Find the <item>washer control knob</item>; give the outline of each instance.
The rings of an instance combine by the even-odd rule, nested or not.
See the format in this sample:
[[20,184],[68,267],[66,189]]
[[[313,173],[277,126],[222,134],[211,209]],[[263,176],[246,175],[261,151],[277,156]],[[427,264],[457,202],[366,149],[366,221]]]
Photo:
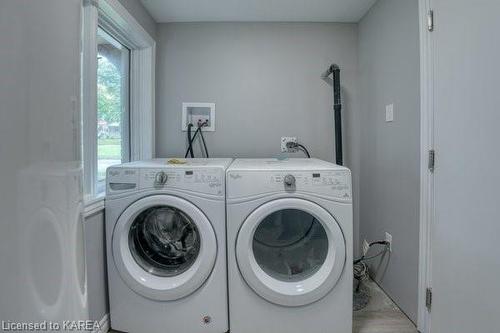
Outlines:
[[285,188],[291,188],[295,187],[296,181],[295,177],[292,175],[286,175],[284,178],[284,182]]
[[161,171],[157,173],[156,172],[155,179],[155,183],[161,185],[167,184],[166,183],[168,179],[168,175],[165,172]]

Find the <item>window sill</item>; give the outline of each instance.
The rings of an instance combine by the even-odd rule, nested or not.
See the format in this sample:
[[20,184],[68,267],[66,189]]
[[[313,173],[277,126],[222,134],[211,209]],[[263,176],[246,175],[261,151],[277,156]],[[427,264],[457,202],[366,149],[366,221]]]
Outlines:
[[104,210],[105,206],[105,196],[106,195],[102,194],[96,197],[86,198],[84,201],[83,218],[87,218]]

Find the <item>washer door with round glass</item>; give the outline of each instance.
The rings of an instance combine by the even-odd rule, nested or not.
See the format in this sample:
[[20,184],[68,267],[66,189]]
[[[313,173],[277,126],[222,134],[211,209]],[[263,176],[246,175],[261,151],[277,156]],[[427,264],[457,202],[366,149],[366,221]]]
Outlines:
[[345,242],[342,231],[334,217],[323,208],[316,204],[307,200],[288,198],[269,202],[261,206],[251,213],[240,228],[236,245],[236,256],[240,272],[247,283],[258,295],[273,303],[285,306],[300,306],[312,303],[320,299],[332,290],[342,274],[346,258]]
[[139,294],[154,300],[175,300],[186,296],[197,290],[208,278],[214,266],[217,250],[216,236],[208,219],[197,207],[185,200],[173,196],[163,195],[155,195],[138,200],[127,208],[117,221],[113,233],[112,246],[114,262],[122,278],[129,287]]

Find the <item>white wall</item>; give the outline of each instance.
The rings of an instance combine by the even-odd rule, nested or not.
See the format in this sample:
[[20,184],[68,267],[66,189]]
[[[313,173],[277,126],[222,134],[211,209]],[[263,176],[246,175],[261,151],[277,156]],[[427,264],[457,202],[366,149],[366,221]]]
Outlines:
[[[391,255],[372,262],[371,268],[375,278],[383,288],[412,320],[416,320],[417,314],[419,231],[419,155],[420,151],[419,68],[419,45],[418,0],[379,0],[359,23],[359,78],[361,109],[359,137],[361,141],[360,154],[360,234],[359,241],[384,240],[386,231],[393,235],[393,251]],[[385,105],[394,103],[394,122],[389,123],[385,122]],[[379,247],[369,254],[376,253]]]

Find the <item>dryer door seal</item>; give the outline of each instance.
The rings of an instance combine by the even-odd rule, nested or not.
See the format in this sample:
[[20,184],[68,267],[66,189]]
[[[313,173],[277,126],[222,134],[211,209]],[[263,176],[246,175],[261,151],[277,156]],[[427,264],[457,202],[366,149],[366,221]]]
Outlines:
[[132,204],[122,213],[115,226],[112,239],[113,260],[122,278],[129,287],[140,295],[156,300],[176,300],[187,296],[195,291],[206,281],[214,267],[217,251],[217,243],[215,234],[211,224],[203,212],[191,203],[178,197],[166,195],[155,195],[140,199]]
[[236,245],[236,256],[240,272],[247,283],[258,295],[273,303],[285,306],[303,306],[314,302],[322,298],[332,290],[341,276],[344,268],[346,256],[345,241],[342,231],[334,217],[323,208],[316,204],[307,200],[292,198],[273,200],[259,207],[249,215],[239,230]]

